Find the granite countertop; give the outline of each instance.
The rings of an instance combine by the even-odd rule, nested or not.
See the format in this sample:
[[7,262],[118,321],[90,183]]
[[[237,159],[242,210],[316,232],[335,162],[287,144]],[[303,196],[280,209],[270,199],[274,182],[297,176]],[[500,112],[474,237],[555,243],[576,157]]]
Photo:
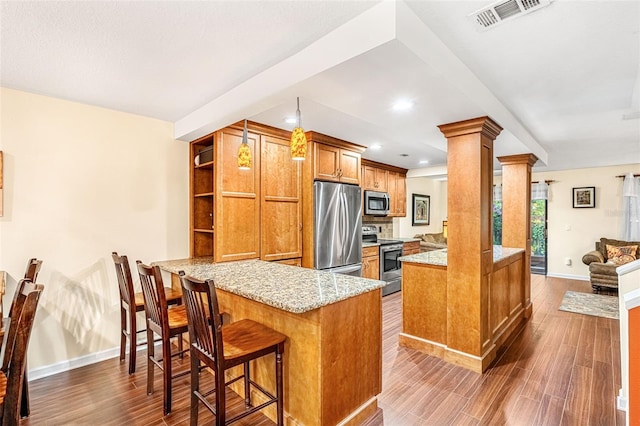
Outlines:
[[351,276],[257,260],[215,263],[211,257],[198,258],[152,262],[163,270],[177,274],[182,270],[189,276],[202,280],[213,279],[217,288],[291,313],[303,313],[383,287],[387,284],[382,281]]
[[381,243],[373,242],[363,242],[362,245],[363,248],[377,246],[381,245],[379,244]]
[[[447,266],[447,249],[441,249],[422,253],[399,257],[398,260],[405,262],[434,265],[439,266]],[[493,259],[494,263],[524,251],[524,249],[503,247],[498,245],[493,245]]]
[[398,240],[404,242],[417,242],[422,241],[418,238],[400,237],[395,237],[391,239]]

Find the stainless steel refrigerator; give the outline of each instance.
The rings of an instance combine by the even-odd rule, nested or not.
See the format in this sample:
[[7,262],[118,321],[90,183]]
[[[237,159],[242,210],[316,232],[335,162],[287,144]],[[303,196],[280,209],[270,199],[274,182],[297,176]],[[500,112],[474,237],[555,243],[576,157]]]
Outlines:
[[314,186],[314,250],[315,268],[350,275],[361,276],[362,264],[361,190],[359,186],[327,182],[315,181]]

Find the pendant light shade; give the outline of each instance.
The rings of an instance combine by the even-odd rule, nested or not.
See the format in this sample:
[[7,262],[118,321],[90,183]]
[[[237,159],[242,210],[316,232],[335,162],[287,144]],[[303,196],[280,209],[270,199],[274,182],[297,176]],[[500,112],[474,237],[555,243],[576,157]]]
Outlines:
[[239,169],[244,170],[249,170],[251,167],[251,153],[250,148],[248,144],[247,129],[247,119],[244,120],[244,125],[242,141],[238,151],[238,165]]
[[296,114],[297,122],[296,127],[293,131],[291,137],[290,147],[291,153],[291,158],[294,160],[304,160],[306,156],[307,147],[307,143],[306,136],[304,130],[301,126],[300,112],[299,105],[299,98],[297,98],[297,107]]

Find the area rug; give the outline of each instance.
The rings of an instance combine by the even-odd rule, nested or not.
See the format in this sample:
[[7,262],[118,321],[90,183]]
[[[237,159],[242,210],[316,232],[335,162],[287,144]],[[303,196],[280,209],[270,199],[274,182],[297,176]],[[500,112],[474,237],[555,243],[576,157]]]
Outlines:
[[614,319],[619,319],[618,302],[618,297],[587,293],[567,291],[564,296],[561,304],[559,310],[583,314]]

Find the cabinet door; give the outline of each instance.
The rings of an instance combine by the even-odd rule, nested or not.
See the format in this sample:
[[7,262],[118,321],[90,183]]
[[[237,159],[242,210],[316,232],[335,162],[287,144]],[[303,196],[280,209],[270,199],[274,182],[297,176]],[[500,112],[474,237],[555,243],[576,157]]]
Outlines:
[[340,149],[339,165],[340,173],[340,182],[347,183],[358,185],[360,184],[361,155],[359,153],[346,150]]
[[397,175],[395,192],[396,190],[396,207],[397,211],[396,215],[404,217],[406,216],[406,206],[407,202],[406,189],[406,175],[398,173]]
[[315,143],[315,165],[314,178],[317,179],[327,181],[333,181],[338,182],[339,180],[338,172],[340,160],[340,149],[332,146]]
[[362,174],[361,178],[362,184],[362,190],[377,190],[376,185],[376,169],[371,166],[362,166],[361,168]]
[[366,261],[368,265],[366,277],[363,269],[363,277],[378,280],[380,279],[379,267],[380,269],[379,260],[379,256],[367,257]]
[[260,173],[259,136],[252,133],[248,133],[248,142],[252,156],[252,167],[248,170],[240,170],[237,165],[237,158],[238,150],[242,140],[242,131],[228,128],[216,132],[216,153],[215,174],[216,178],[215,197],[215,261],[219,262],[246,259],[258,258],[260,246],[260,209],[259,196],[260,186],[259,177]]
[[389,172],[386,170],[378,168],[375,168],[375,174],[376,190],[382,192],[387,192],[388,190],[388,176]]
[[301,186],[302,178],[300,161],[291,160],[289,141],[275,137],[261,136],[261,259],[269,261],[283,259],[298,258],[302,257],[302,201]]

